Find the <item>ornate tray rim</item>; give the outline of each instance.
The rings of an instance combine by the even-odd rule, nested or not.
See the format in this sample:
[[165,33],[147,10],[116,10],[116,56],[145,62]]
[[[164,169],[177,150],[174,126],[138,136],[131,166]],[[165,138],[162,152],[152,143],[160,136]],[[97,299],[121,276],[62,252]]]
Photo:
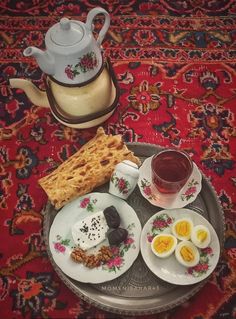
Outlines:
[[[44,217],[43,226],[43,235],[45,242],[47,253],[50,261],[57,274],[64,284],[76,295],[91,305],[99,308],[103,310],[118,314],[127,315],[149,315],[158,313],[172,309],[188,300],[196,294],[208,281],[211,276],[210,276],[201,282],[190,286],[190,291],[183,296],[175,297],[175,300],[169,304],[162,306],[149,308],[149,304],[145,304],[146,308],[138,309],[137,304],[139,299],[134,298],[134,304],[125,309],[111,304],[104,303],[103,297],[108,295],[104,292],[103,296],[101,291],[96,289],[92,284],[79,283],[81,287],[76,286],[74,282],[76,282],[64,274],[55,263],[49,248],[48,236],[50,228],[50,224],[49,216],[51,210],[55,208],[48,201],[42,212]],[[209,188],[214,199],[222,221],[221,233],[219,237],[221,251],[220,255],[222,254],[225,238],[225,217],[216,192],[215,189],[208,178],[201,172],[202,176],[202,183],[206,183]],[[126,143],[129,149],[134,151],[141,147],[148,148],[150,153],[153,149],[153,153],[164,148],[156,144],[137,142]],[[113,296],[117,299],[126,299],[125,297]],[[176,289],[181,290],[182,286],[176,286]],[[132,299],[128,299],[130,300],[132,305]],[[140,155],[137,156],[146,157]]]

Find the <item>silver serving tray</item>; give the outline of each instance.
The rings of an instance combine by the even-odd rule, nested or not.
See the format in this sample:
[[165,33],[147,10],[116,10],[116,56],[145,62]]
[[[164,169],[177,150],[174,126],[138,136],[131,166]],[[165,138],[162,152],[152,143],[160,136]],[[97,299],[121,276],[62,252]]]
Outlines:
[[[148,268],[144,262],[140,253],[132,266],[126,273],[114,280],[101,284],[89,284],[76,281],[65,275],[55,263],[49,248],[49,233],[51,225],[57,212],[49,202],[43,211],[44,217],[44,223],[43,227],[44,233],[44,237],[49,258],[54,268],[58,275],[68,288],[81,298],[91,304],[104,310],[119,314],[130,315],[136,315],[153,314],[171,309],[184,302],[194,295],[206,283],[209,278],[197,284],[184,286],[180,286],[167,283],[154,275]],[[224,244],[224,234],[225,226],[224,215],[220,205],[215,191],[207,178],[203,174],[202,188],[200,193],[194,202],[186,206],[205,217],[213,226],[219,238],[221,248],[221,252]],[[128,203],[134,208],[143,226],[151,215],[162,209],[152,205],[142,196],[137,185],[135,190],[128,199]],[[140,143],[127,143],[129,149],[133,151],[142,161],[148,157],[160,151],[161,147],[152,144]],[[108,188],[108,183],[94,191],[107,192]]]

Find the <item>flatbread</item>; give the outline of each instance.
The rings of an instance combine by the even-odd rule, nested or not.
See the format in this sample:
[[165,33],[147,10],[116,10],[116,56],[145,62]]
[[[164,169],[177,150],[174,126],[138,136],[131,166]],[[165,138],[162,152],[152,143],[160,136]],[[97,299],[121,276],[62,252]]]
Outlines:
[[106,135],[102,127],[99,127],[95,136],[83,146],[73,155],[64,162],[50,174],[38,180],[40,185],[47,194],[49,199],[57,210],[73,199],[90,192],[96,187],[108,182],[115,167],[118,163],[124,160],[130,160],[140,166],[140,160],[127,147],[122,140],[121,135]]

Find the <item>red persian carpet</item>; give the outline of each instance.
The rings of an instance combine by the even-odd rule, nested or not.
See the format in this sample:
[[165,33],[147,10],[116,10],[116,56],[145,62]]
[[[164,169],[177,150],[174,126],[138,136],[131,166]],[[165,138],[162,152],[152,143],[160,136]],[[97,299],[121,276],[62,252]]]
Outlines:
[[[100,1],[86,0],[82,1],[44,0],[23,1],[1,0],[0,7],[0,142],[0,296],[0,319],[41,318],[128,318],[128,316],[107,312],[88,303],[74,294],[60,279],[49,261],[42,235],[43,216],[41,212],[48,199],[37,183],[39,177],[46,175],[76,151],[95,134],[96,128],[81,130],[69,128],[59,123],[46,108],[31,103],[22,90],[10,88],[9,78],[29,78],[40,88],[44,88],[43,74],[34,58],[23,57],[23,50],[30,45],[44,49],[45,32],[63,16],[84,21],[89,11],[97,5],[107,10],[111,17],[111,25],[103,43],[104,54],[111,60],[120,88],[120,96],[117,111],[102,125],[107,133],[122,135],[125,142],[144,142],[184,149],[188,152],[204,174],[208,177],[216,191],[225,216],[225,243],[221,258],[215,270],[203,288],[186,302],[168,311],[152,315],[145,315],[141,318],[178,319],[236,319],[236,131],[235,127],[236,103],[236,2],[232,0],[190,0],[180,1],[162,0]],[[95,25],[95,31],[102,22],[99,17]]]

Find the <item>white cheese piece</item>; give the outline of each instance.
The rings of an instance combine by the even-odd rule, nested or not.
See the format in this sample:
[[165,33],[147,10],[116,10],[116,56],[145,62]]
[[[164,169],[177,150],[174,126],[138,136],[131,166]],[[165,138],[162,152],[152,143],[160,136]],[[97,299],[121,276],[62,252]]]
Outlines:
[[85,250],[87,250],[97,245],[106,239],[106,233],[108,230],[108,226],[105,219],[103,212],[104,211],[100,211],[79,221],[72,226],[71,230],[73,239],[76,245]]

